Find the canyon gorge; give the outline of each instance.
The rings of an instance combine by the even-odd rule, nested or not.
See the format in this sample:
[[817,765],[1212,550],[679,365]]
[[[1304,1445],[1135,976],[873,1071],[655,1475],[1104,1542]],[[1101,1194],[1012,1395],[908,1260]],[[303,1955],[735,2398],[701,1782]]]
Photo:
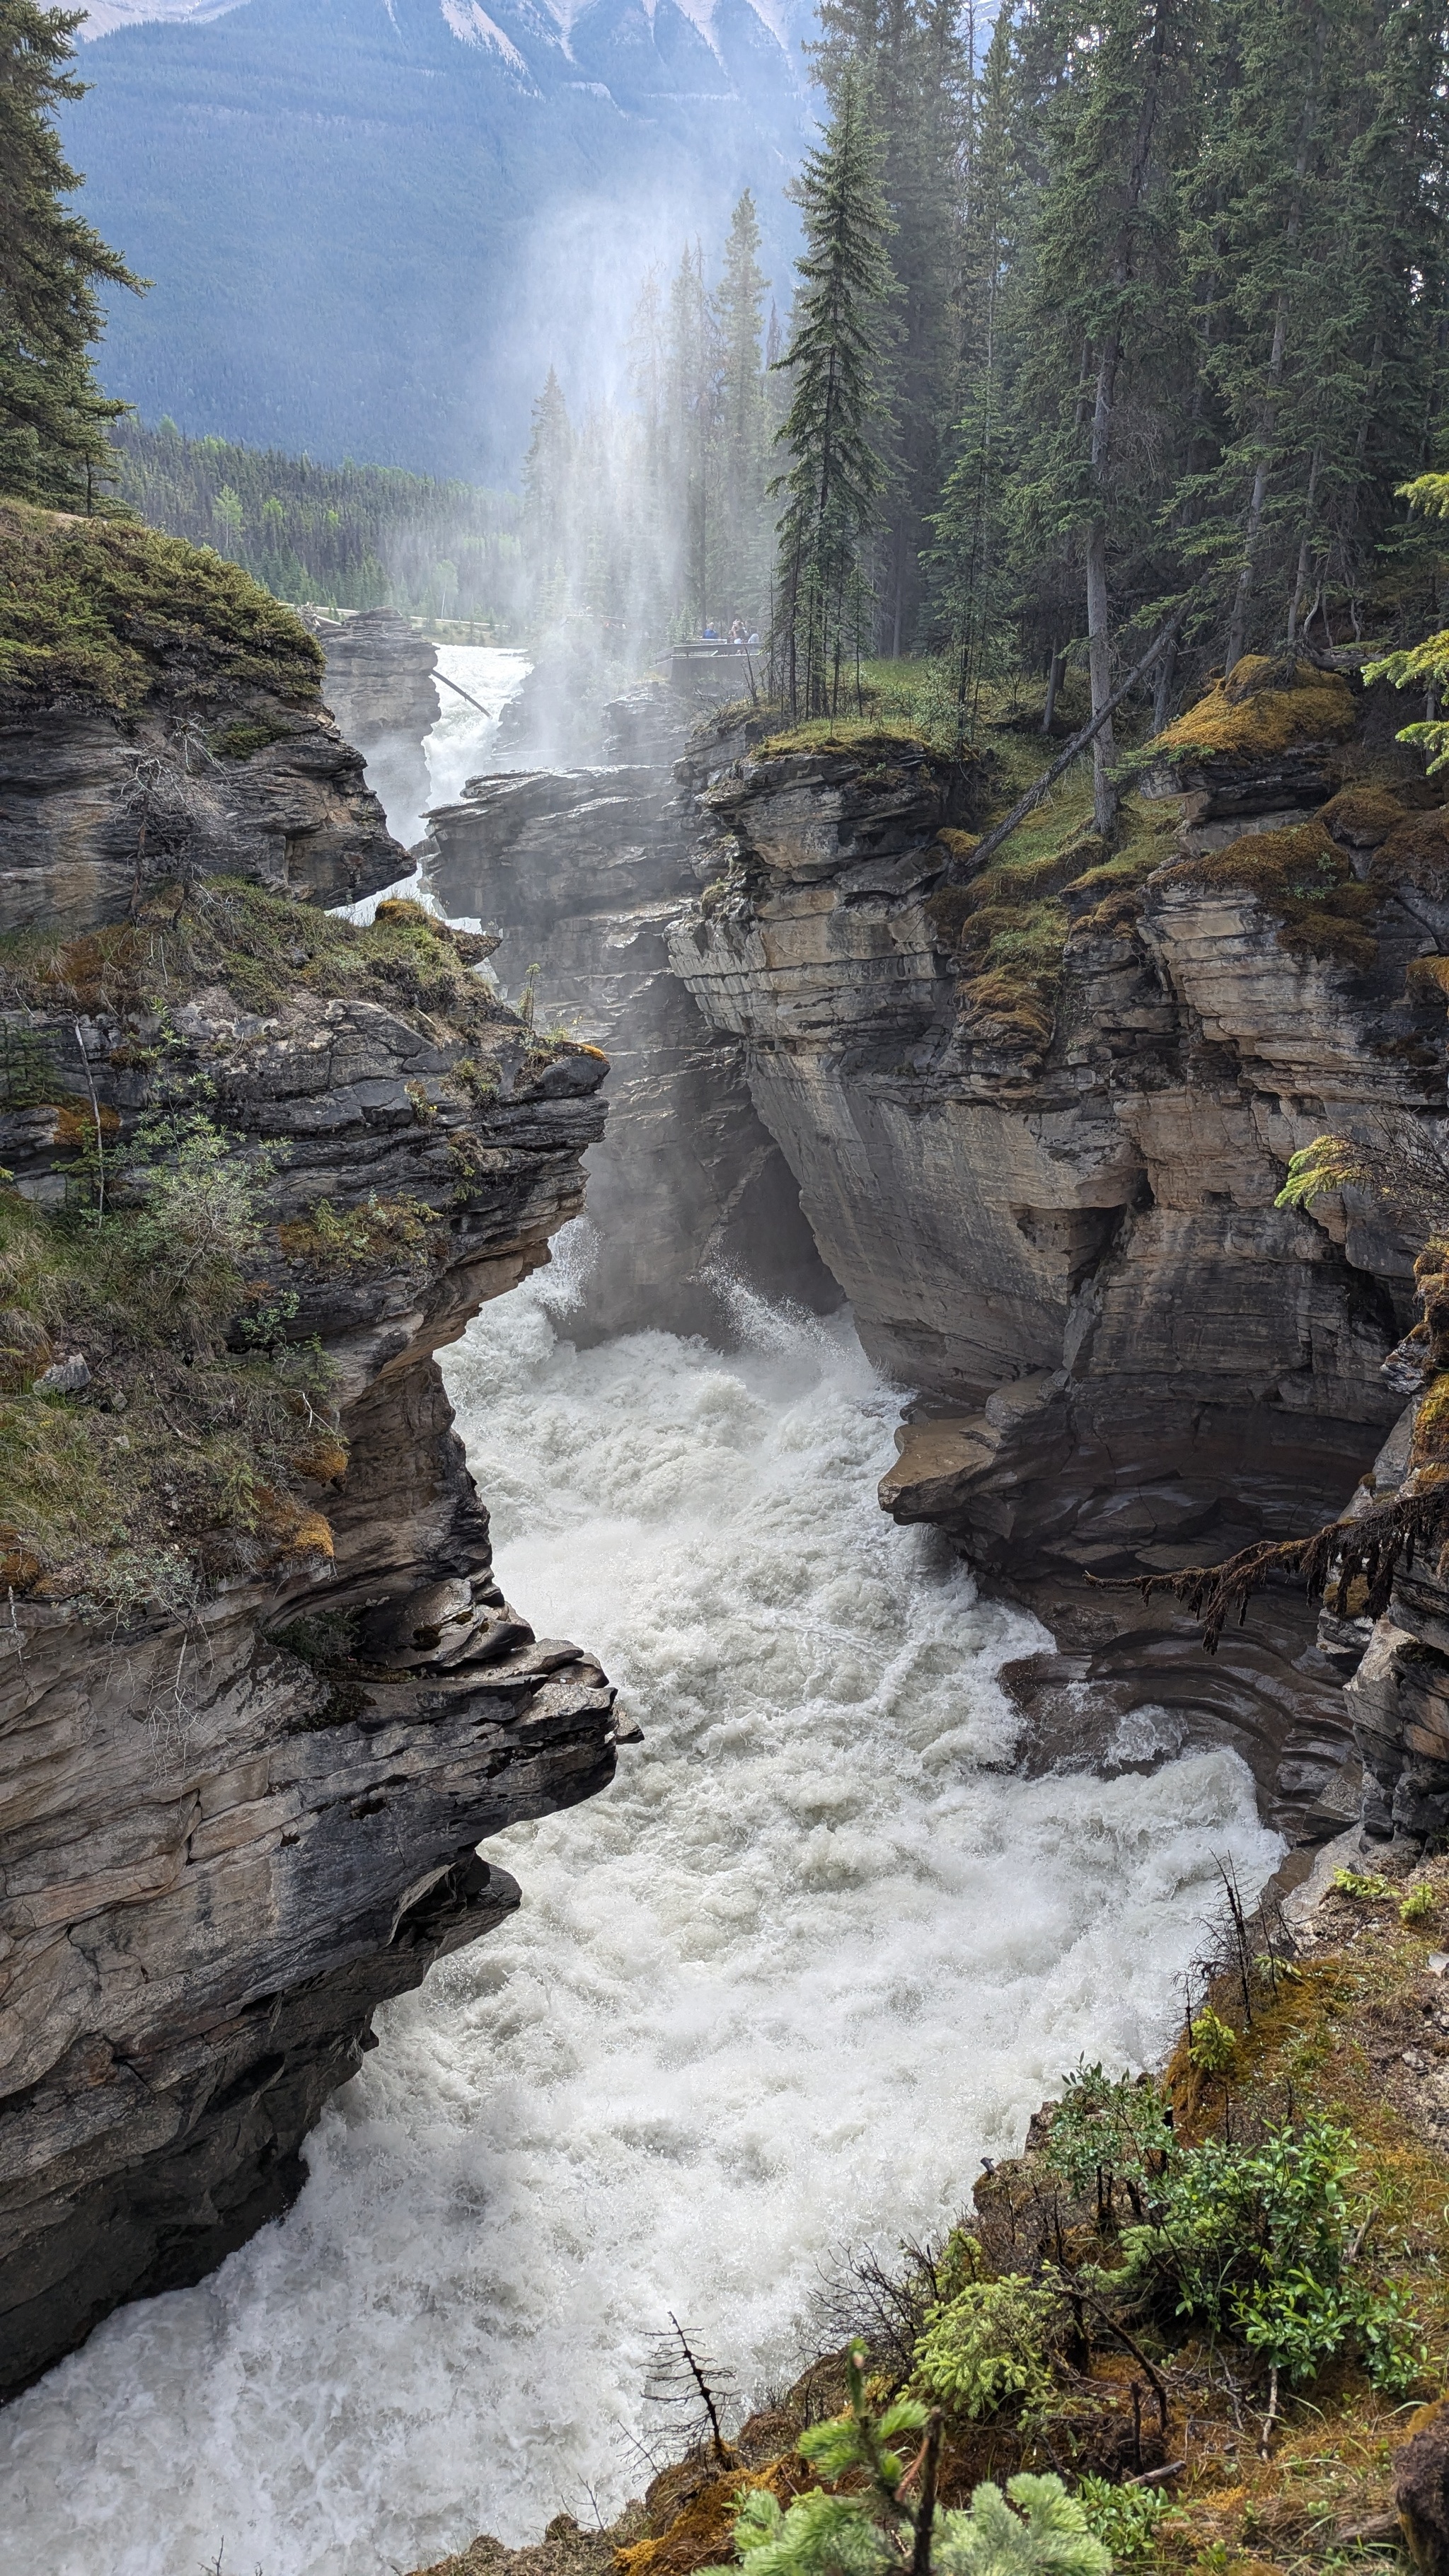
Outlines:
[[[1000,778],[905,735],[799,743],[742,707],[701,722],[655,681],[573,706],[565,748],[527,681],[405,852],[326,707],[335,696],[420,800],[432,649],[403,622],[357,621],[256,640],[247,663],[162,643],[131,710],[11,711],[8,926],[64,932],[11,969],[1,1151],[31,1209],[58,1204],[83,1126],[134,1139],[164,1076],[267,1164],[257,1305],[328,1364],[250,1527],[217,1519],[187,1597],[105,1596],[96,1555],[44,1565],[10,1533],[4,2283],[15,2388],[120,2310],[0,2420],[28,2544],[70,2576],[126,2498],[117,2576],[182,2566],[229,2534],[276,2572],[413,2563],[486,2527],[520,2541],[586,2492],[621,2501],[650,2331],[686,2291],[760,2384],[785,2373],[830,2249],[953,2209],[1081,2050],[1140,2065],[1164,2043],[1217,1857],[1253,1886],[1349,1829],[1413,1844],[1449,1816],[1449,1591],[1421,1553],[1377,1618],[1271,1583],[1216,1647],[1156,1579],[1433,1489],[1435,1317],[1415,1343],[1414,1243],[1353,1185],[1308,1212],[1276,1205],[1289,1155],[1321,1132],[1440,1136],[1449,842],[1390,698],[1337,674],[1249,665],[1144,766],[1115,852],[1063,804],[973,872]],[[213,1433],[190,1388],[218,1356],[143,1357],[77,1320],[41,1352],[11,1320],[16,1374],[82,1359],[87,1433],[106,1450],[182,1424],[155,1495],[163,1550],[212,1510],[190,1460]],[[160,2562],[145,2526],[175,2455],[188,2455]],[[1006,902],[1028,919],[1027,952],[987,951]],[[205,854],[176,902],[177,835]],[[369,900],[420,871],[420,906]]]

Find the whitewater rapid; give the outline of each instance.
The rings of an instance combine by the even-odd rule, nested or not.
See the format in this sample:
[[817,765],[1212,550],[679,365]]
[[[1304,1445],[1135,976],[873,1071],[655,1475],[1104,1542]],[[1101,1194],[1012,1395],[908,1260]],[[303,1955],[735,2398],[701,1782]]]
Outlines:
[[1118,2066],[1148,2059],[1165,2038],[1222,1853],[1256,1886],[1280,1847],[1257,1823],[1248,1769],[1221,1749],[1107,1776],[1025,1777],[998,1666],[1043,1639],[1025,1615],[981,1600],[928,1534],[895,1530],[874,1501],[897,1406],[847,1327],[751,1314],[752,1343],[734,1357],[654,1333],[576,1353],[563,1297],[545,1279],[487,1308],[445,1364],[475,1473],[494,1513],[501,1579],[541,1633],[570,1634],[599,1652],[645,1731],[607,1794],[488,1846],[523,1882],[523,1911],[380,2016],[382,2043],[309,2142],[310,2180],[298,2204],[199,2287],[128,2308],[0,2418],[0,2568],[12,2576],[190,2576],[224,2544],[226,2576],[365,2576],[424,2565],[483,2529],[519,2542],[561,2509],[607,2515],[645,2480],[647,2343],[674,2309],[759,2393],[788,2380],[808,2347],[810,2310],[841,2248],[941,2229],[968,2200],[982,2157],[1019,2146],[1028,2115],[1082,2050]]

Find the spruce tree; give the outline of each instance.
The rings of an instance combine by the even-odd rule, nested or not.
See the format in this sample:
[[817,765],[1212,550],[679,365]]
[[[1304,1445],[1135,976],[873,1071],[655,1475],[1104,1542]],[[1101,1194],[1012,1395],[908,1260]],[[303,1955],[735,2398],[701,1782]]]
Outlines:
[[769,283],[759,265],[760,230],[753,197],[747,189],[735,207],[714,309],[720,352],[720,384],[717,431],[719,457],[718,580],[722,615],[743,613],[757,622],[762,612],[774,519],[766,494],[769,429],[761,351],[764,297]]
[[[1113,564],[1137,557],[1138,586],[1156,522],[1155,467],[1177,455],[1185,294],[1179,174],[1192,161],[1197,0],[1108,0],[1077,28],[1064,83],[1049,121],[1048,166],[1035,224],[1033,278],[1026,323],[1032,346],[1027,378],[1042,422],[1025,495],[1027,524],[1038,546],[1068,537],[1080,562],[1093,715],[1112,695]],[[1109,722],[1093,742],[1095,827],[1109,833],[1115,824],[1114,741]]]
[[1208,324],[1203,368],[1223,416],[1218,454],[1189,480],[1196,562],[1220,589],[1228,669],[1253,644],[1293,643],[1334,594],[1354,616],[1389,524],[1393,484],[1422,465],[1443,353],[1446,27],[1442,6],[1394,0],[1216,0],[1207,147],[1197,181],[1192,271]]
[[975,726],[982,682],[995,671],[1010,650],[1004,512],[1006,470],[1013,448],[1009,407],[1011,262],[1018,180],[1011,123],[1012,4],[1006,0],[997,15],[972,103],[958,294],[960,341],[953,426],[946,441],[939,506],[930,514],[930,542],[926,555],[930,632],[950,653],[956,689],[958,737],[964,738]]
[[885,481],[880,442],[887,424],[881,375],[880,333],[892,281],[887,245],[891,227],[881,183],[881,148],[871,121],[865,80],[853,63],[845,63],[836,81],[833,112],[821,145],[808,153],[792,194],[804,217],[805,245],[798,262],[797,317],[786,359],[792,398],[779,438],[789,460],[775,487],[784,497],[777,562],[775,648],[793,717],[837,712],[844,660],[860,650],[867,605],[864,552]]
[[51,120],[59,104],[83,97],[85,86],[67,70],[84,12],[46,11],[33,0],[0,0],[0,489],[54,507],[90,506],[98,470],[104,476],[110,456],[104,427],[126,408],[99,393],[88,352],[104,328],[98,282],[139,290],[141,285],[99,235],[61,201],[82,182],[65,161]]
[[523,467],[524,506],[523,516],[529,571],[530,605],[535,621],[547,621],[561,612],[567,597],[574,515],[569,506],[575,443],[562,390],[551,365],[544,387],[532,406],[531,436]]

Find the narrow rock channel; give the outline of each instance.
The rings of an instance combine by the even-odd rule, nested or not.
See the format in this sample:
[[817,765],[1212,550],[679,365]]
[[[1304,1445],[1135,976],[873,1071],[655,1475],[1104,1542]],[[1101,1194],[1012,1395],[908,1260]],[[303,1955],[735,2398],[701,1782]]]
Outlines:
[[1028,1777],[1016,1767],[1016,1717],[994,1675],[1041,1637],[1024,1613],[984,1602],[930,1533],[891,1526],[874,1498],[896,1404],[844,1324],[746,1312],[744,1348],[730,1356],[654,1332],[576,1352],[568,1337],[568,1239],[554,1274],[483,1310],[447,1367],[472,1465],[494,1508],[501,1576],[547,1625],[571,1622],[598,1645],[646,1736],[606,1795],[489,1846],[526,1884],[523,1912],[381,2016],[381,2043],[308,2144],[312,2176],[298,2204],[198,2287],[123,2310],[0,2418],[9,2564],[61,2576],[115,2576],[191,2576],[223,2546],[227,2576],[370,2576],[420,2565],[483,2528],[520,2541],[562,2507],[607,2513],[648,2474],[637,2452],[647,2342],[671,2308],[697,2322],[755,2392],[788,2375],[822,2277],[842,2247],[938,2226],[1079,2051],[1140,2063],[1165,2037],[1221,1852],[1256,1886],[1280,1847],[1258,1822],[1249,1770],[1222,1748],[1154,1758],[1140,1714],[1103,1771]]

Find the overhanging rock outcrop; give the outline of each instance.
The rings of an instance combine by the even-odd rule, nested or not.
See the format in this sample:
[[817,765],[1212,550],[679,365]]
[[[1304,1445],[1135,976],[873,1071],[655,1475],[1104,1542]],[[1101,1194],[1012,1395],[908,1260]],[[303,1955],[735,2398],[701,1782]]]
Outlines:
[[[380,803],[365,783],[362,752],[344,737],[321,700],[322,653],[293,616],[230,564],[131,523],[87,522],[0,502],[0,575],[15,588],[27,640],[0,659],[0,934],[26,928],[68,934],[124,918],[145,886],[186,866],[212,874],[236,874],[331,905],[354,900],[406,875],[408,862],[388,835]],[[47,627],[50,599],[80,595],[89,614]]]

